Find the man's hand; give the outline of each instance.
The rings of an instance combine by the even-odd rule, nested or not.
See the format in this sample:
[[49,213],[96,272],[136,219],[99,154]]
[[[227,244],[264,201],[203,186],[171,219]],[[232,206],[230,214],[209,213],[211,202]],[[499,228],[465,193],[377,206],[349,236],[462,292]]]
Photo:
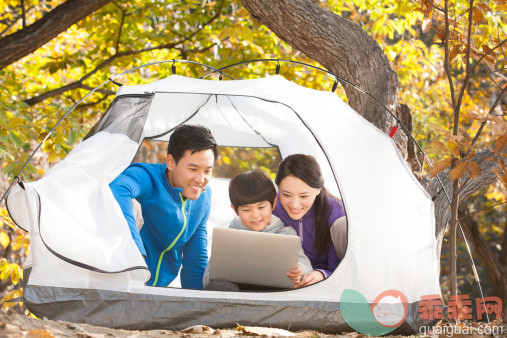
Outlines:
[[294,269],[289,272],[286,273],[286,274],[291,280],[294,284],[298,283],[300,281],[303,274],[303,271],[301,265],[298,264],[297,268]]
[[299,282],[295,284],[295,288],[298,288],[303,286],[307,286],[315,283],[325,279],[325,277],[323,273],[317,270],[308,273],[303,276]]

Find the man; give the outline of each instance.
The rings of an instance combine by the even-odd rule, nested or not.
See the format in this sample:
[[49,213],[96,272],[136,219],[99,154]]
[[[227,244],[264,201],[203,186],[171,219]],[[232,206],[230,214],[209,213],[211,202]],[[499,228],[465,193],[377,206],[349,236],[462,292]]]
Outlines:
[[[207,262],[207,235],[206,224],[210,213],[211,191],[205,188],[211,177],[212,170],[217,154],[216,142],[209,129],[201,126],[183,125],[175,129],[169,140],[168,153],[165,164],[133,163],[109,185],[128,223],[134,240],[145,259],[152,276],[147,285],[166,286],[172,282],[182,266],[180,277],[182,288],[202,289],[202,278]],[[132,199],[136,199],[141,205],[144,224],[140,231],[137,228],[132,205]]]

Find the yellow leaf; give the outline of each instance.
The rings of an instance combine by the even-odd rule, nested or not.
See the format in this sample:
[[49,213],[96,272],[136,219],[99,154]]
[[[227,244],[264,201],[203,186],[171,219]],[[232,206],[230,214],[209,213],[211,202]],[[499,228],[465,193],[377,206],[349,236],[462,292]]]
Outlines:
[[495,147],[494,149],[496,153],[500,153],[505,147],[507,144],[507,133],[497,139],[495,143]]
[[482,45],[482,49],[484,52],[485,53],[489,53],[491,51],[491,47],[490,49],[487,45]]
[[436,175],[442,171],[446,169],[451,165],[452,161],[452,157],[447,157],[447,158],[435,164],[434,166],[430,172],[430,178],[432,178]]
[[10,242],[10,238],[8,234],[5,232],[1,232],[0,235],[0,244],[4,249],[8,246]]
[[21,267],[17,264],[13,263],[9,265],[12,267],[12,271],[10,275],[13,285],[17,285],[20,279],[22,279],[23,273]]
[[455,158],[459,158],[460,154],[460,150],[458,144],[457,144],[454,142],[449,142],[447,145],[451,153]]
[[483,13],[482,12],[480,8],[474,7],[473,9],[472,16],[473,22],[477,23],[477,24],[481,23],[484,17]]
[[449,172],[449,177],[450,177],[452,181],[455,181],[457,179],[464,177],[467,167],[467,163],[465,162],[461,162],[463,163],[460,163],[454,168]]
[[[14,290],[6,295],[2,298],[2,301],[7,301],[12,299],[17,298],[22,296],[22,290],[18,289],[16,290]],[[23,302],[15,302],[13,303],[4,303],[2,306],[3,309],[6,310],[19,304],[21,307],[22,303]]]
[[54,338],[55,336],[51,333],[47,331],[41,330],[31,330],[27,332],[24,337],[27,338]]
[[[465,160],[469,160],[476,155],[476,152],[472,150],[468,156],[466,156]],[[471,146],[470,144],[469,146]]]
[[7,279],[13,271],[14,270],[11,265],[7,263],[2,265],[0,271],[0,279],[3,280]]
[[470,161],[468,164],[468,168],[470,177],[475,181],[477,178],[477,177],[481,175],[482,171],[480,165],[473,161]]
[[461,47],[459,44],[455,46],[454,46],[452,50],[450,51],[449,58],[449,62],[450,62],[459,54]]
[[446,153],[447,152],[447,148],[443,142],[439,141],[438,140],[435,144],[438,150],[439,150],[444,153]]
[[485,4],[478,4],[477,7],[478,7],[484,12],[490,12],[491,10],[491,8]]

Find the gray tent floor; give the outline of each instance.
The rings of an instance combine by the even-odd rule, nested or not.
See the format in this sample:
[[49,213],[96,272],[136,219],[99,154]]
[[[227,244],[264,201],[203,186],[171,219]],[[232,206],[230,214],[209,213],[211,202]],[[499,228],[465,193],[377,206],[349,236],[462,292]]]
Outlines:
[[[29,336],[29,333],[37,337],[77,337],[86,338],[119,337],[179,337],[183,336],[192,338],[197,337],[221,337],[244,336],[258,336],[262,333],[264,337],[273,337],[280,336],[281,331],[269,328],[253,328],[247,327],[243,330],[213,328],[217,330],[213,333],[195,333],[191,333],[179,331],[165,330],[152,330],[146,331],[115,329],[78,323],[74,323],[63,321],[56,321],[45,319],[38,319],[32,318],[12,312],[6,313],[0,310],[0,337],[14,337]],[[294,332],[297,337],[357,337],[357,333],[353,333],[341,335],[329,335],[310,330]],[[50,335],[43,336],[44,332]]]

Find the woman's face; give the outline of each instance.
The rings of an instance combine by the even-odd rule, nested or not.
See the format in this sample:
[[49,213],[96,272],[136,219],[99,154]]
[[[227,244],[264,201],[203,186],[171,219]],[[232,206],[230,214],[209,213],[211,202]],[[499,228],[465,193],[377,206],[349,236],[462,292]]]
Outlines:
[[320,192],[321,188],[312,188],[299,178],[292,176],[287,176],[279,183],[279,201],[292,220],[299,220],[307,213],[314,203],[316,197]]

